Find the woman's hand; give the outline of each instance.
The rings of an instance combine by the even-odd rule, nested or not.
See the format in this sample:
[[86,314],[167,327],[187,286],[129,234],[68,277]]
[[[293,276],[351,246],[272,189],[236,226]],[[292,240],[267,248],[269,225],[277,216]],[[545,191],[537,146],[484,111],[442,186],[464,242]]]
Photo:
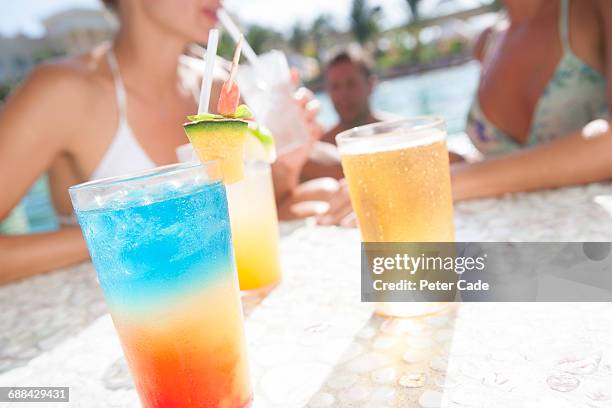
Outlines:
[[[321,225],[332,225],[355,226],[355,221],[346,184],[344,180],[339,181],[331,177],[317,178],[299,185],[300,175],[315,145],[321,139],[323,132],[321,126],[315,121],[320,109],[320,105],[310,90],[302,87],[295,92],[295,102],[300,108],[303,120],[307,127],[310,136],[307,143],[290,152],[279,157],[272,167],[273,176],[280,220],[288,220],[316,216],[317,222]],[[292,73],[292,80],[296,86],[299,82],[299,76],[295,70]]]
[[[322,127],[317,123],[316,118],[320,110],[320,103],[314,99],[314,94],[308,89],[301,87],[296,92],[294,96],[295,102],[300,109],[301,113],[302,119],[308,130],[309,138],[307,142],[301,146],[293,150],[278,157],[276,161],[272,166],[272,172],[277,202],[286,199],[297,186],[299,182],[301,172],[310,154],[314,145],[322,136]],[[296,71],[292,71],[292,80],[295,84],[299,83],[299,76]]]
[[[612,129],[607,121],[593,122],[582,129],[566,136],[510,153],[493,157],[474,163],[454,163],[451,167],[453,197],[455,201],[502,195],[508,193],[537,191],[543,189],[556,188],[610,180],[612,176],[612,168],[610,157],[612,150]],[[604,126],[597,126],[597,131],[590,133],[593,123],[600,123]]]
[[37,274],[69,266],[89,259],[89,254],[79,226],[62,227],[58,231],[25,235],[0,235],[0,285]]
[[317,178],[301,184],[294,189],[289,197],[281,202],[278,207],[279,219],[284,220],[290,220],[314,216],[319,225],[338,225],[346,227],[352,227],[356,226],[355,217],[351,205],[347,186],[344,180],[339,181],[333,178]]
[[343,179],[338,182],[337,188],[329,198],[329,207],[326,212],[317,216],[317,223],[320,225],[337,225],[345,227],[357,227],[356,218],[351,203],[347,184],[345,179]]

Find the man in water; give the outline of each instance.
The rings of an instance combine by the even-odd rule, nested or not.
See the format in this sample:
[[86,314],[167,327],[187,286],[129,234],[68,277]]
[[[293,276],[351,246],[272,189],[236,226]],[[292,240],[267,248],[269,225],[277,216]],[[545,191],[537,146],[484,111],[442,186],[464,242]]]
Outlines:
[[326,132],[321,140],[335,145],[335,136],[342,131],[359,126],[384,120],[371,112],[370,105],[370,97],[374,89],[376,80],[368,60],[362,53],[350,50],[344,50],[335,55],[328,63],[325,72],[326,89],[329,96],[339,117],[339,123]]
[[[346,226],[353,225],[354,221],[346,184],[340,162],[340,158],[334,137],[342,131],[355,127],[384,120],[371,112],[369,99],[374,89],[375,79],[366,57],[360,52],[348,49],[340,52],[330,59],[324,71],[326,88],[340,120],[336,125],[325,133],[320,140],[314,144],[307,162],[302,169],[301,178],[304,182],[294,191],[290,200],[279,208],[279,213],[296,213],[302,216],[319,213],[317,205],[324,203],[323,208],[329,208],[328,213],[319,218],[320,224],[329,224],[341,220],[340,224]],[[293,200],[300,205],[292,205]]]
[[324,133],[322,137],[312,150],[309,160],[302,170],[302,181],[320,177],[344,178],[335,141],[335,136],[343,131],[354,127],[391,119],[386,114],[384,118],[378,113],[372,113],[369,100],[375,86],[376,80],[369,61],[361,51],[350,49],[345,49],[334,55],[327,64],[324,71],[326,90],[339,117],[339,123]]

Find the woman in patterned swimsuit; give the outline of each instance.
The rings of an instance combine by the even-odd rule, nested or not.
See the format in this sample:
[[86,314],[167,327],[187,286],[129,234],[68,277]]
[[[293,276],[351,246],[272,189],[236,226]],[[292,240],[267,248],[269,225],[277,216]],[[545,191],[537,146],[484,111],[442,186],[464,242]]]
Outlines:
[[484,160],[474,163],[458,163],[453,165],[453,193],[456,200],[498,195],[509,192],[530,191],[612,179],[612,133],[609,127],[609,102],[612,98],[612,87],[607,80],[612,72],[612,3],[608,0],[504,0],[508,20],[482,34],[476,46],[476,55],[482,64],[482,73],[477,94],[469,116],[467,133],[474,144],[484,156]]

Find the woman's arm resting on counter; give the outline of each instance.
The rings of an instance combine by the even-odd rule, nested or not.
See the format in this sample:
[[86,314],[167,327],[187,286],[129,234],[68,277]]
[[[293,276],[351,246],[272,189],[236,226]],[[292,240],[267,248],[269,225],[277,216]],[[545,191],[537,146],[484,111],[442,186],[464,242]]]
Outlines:
[[453,165],[452,172],[453,195],[455,200],[460,200],[500,195],[506,193],[532,191],[587,183],[612,179],[612,134],[608,122],[601,120],[592,122],[581,130],[566,137],[514,153],[484,160],[476,163],[461,163]]
[[55,232],[26,235],[20,235],[0,236],[0,285],[37,274],[71,265],[88,259],[88,254],[85,242],[78,227],[67,227]]

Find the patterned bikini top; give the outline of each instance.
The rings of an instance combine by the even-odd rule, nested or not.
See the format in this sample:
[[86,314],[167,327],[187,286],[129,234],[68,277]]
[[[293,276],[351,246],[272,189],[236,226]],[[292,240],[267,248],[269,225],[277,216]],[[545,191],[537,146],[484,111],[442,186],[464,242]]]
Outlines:
[[608,119],[610,115],[606,92],[606,78],[600,73],[576,56],[571,50],[569,35],[569,0],[561,0],[561,10],[559,23],[563,54],[551,80],[547,85],[535,108],[527,141],[525,145],[520,144],[488,120],[480,108],[477,95],[469,113],[466,132],[478,150],[485,155],[495,155],[515,151],[523,147],[537,144],[562,137],[581,128],[591,121],[597,119]]

